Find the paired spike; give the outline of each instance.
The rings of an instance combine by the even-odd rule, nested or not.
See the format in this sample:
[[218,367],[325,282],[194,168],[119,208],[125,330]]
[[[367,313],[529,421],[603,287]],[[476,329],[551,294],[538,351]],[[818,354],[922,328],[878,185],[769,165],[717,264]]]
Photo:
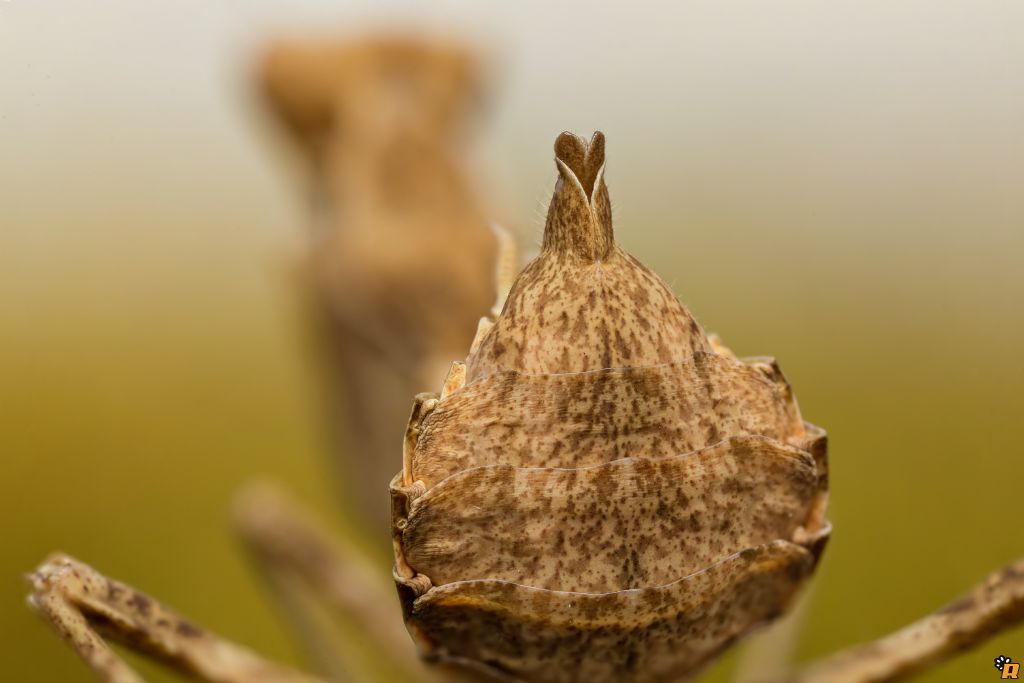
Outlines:
[[555,143],[556,165],[560,174],[549,209],[544,233],[543,250],[589,262],[598,262],[607,258],[614,246],[614,239],[610,200],[604,179],[605,139],[602,133],[596,132],[589,143],[574,134],[566,132],[560,135]]

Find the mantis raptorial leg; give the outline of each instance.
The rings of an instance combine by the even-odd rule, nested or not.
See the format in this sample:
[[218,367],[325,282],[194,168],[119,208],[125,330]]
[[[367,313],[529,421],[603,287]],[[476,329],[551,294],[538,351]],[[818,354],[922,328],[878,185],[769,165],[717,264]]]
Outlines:
[[56,554],[48,558],[30,577],[33,589],[28,601],[86,663],[102,683],[144,683],[143,679],[108,644],[105,638],[160,661],[196,680],[212,683],[323,683],[319,680],[265,660],[252,652],[202,629],[146,595],[120,582],[106,577],[87,565],[65,555]]
[[774,679],[781,683],[886,683],[911,677],[978,646],[990,638],[1024,621],[1024,559],[1020,559],[990,575],[966,595],[941,609],[883,638],[847,649],[814,663],[792,674]]
[[278,488],[268,484],[250,485],[238,498],[235,507],[236,524],[251,555],[273,588],[278,601],[301,638],[302,644],[322,672],[349,680],[372,681],[376,677],[373,668],[367,666],[367,653],[344,637],[338,637],[337,627],[364,634],[362,646],[373,651],[369,659],[387,663],[407,681],[427,680],[427,675],[401,620],[393,587],[386,579],[390,575],[373,567],[362,551],[340,536],[332,537],[304,511]]

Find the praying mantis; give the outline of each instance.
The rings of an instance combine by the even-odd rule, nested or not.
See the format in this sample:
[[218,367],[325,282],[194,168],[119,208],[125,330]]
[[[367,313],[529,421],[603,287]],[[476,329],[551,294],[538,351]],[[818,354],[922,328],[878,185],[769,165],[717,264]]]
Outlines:
[[[394,542],[395,566],[389,577],[343,538],[333,538],[285,492],[267,484],[244,489],[233,508],[237,529],[320,673],[313,676],[279,665],[202,628],[136,589],[61,553],[47,558],[32,575],[29,602],[104,683],[138,683],[143,680],[109,645],[112,641],[161,661],[197,680],[220,683],[373,683],[382,679],[360,647],[405,681],[682,681],[695,675],[729,645],[785,611],[821,556],[830,528],[826,516],[828,482],[824,431],[802,420],[790,387],[772,359],[738,359],[716,336],[706,334],[663,282],[615,245],[605,175],[605,137],[559,136],[554,147],[558,178],[539,256],[522,271],[512,237],[490,225],[464,174],[450,136],[472,88],[472,58],[454,46],[371,40],[341,45],[282,45],[265,60],[265,90],[315,168],[325,227],[313,239],[307,279],[329,337],[347,435],[345,464],[370,526]],[[995,573],[961,599],[890,635],[801,668],[761,669],[758,680],[840,683],[890,682],[923,670],[1024,619],[1024,560]],[[336,636],[335,620],[362,633],[364,646]],[[384,487],[392,479],[390,512]]]

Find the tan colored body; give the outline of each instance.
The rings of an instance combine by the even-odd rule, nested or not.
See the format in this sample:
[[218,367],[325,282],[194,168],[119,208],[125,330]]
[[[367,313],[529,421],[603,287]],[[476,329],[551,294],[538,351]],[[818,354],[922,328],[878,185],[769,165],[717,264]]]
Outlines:
[[272,105],[310,157],[319,205],[315,207],[318,225],[310,244],[307,278],[325,331],[332,371],[328,386],[334,397],[330,420],[339,433],[339,470],[346,495],[355,497],[365,515],[382,529],[388,508],[379,495],[396,467],[409,396],[442,382],[450,362],[464,353],[480,317],[494,302],[498,243],[467,176],[459,137],[478,87],[475,60],[459,46],[395,38],[334,44],[281,44],[269,53],[264,68],[264,86]]
[[804,425],[785,381],[770,362],[745,363],[711,340],[661,280],[614,244],[609,196],[604,180],[604,138],[599,132],[590,143],[564,133],[554,145],[560,177],[550,206],[541,255],[522,272],[494,324],[484,324],[464,367],[436,398],[421,398],[410,427],[405,468],[392,484],[397,579],[409,628],[428,657],[537,683],[677,681],[686,678],[754,626],[780,614],[813,568],[829,530],[824,514],[827,487],[823,432]]

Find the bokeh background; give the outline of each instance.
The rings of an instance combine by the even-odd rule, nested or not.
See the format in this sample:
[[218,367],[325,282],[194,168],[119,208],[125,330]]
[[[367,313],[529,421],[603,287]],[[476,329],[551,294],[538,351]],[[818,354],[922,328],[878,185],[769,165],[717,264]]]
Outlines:
[[[292,273],[308,220],[303,168],[251,88],[253,61],[267,38],[287,29],[356,35],[370,27],[411,27],[467,36],[488,52],[495,75],[490,110],[476,131],[484,189],[505,212],[497,218],[533,244],[555,176],[550,145],[560,130],[608,133],[609,178],[620,242],[667,279],[702,321],[742,354],[774,354],[795,386],[805,416],[831,432],[834,536],[816,583],[799,654],[806,658],[883,634],[941,605],[1005,561],[1024,554],[1021,530],[1024,305],[1024,5],[1016,1],[840,2],[515,3],[385,3],[246,0],[170,2],[6,0],[0,6],[0,645],[4,681],[88,681],[88,673],[25,607],[21,576],[53,549],[62,549],[161,598],[195,620],[281,660],[299,660],[229,531],[227,511],[234,490],[253,476],[278,479],[345,533],[354,533],[330,485],[318,361]],[[996,654],[1024,658],[1024,634],[1018,629],[924,678],[931,681],[987,680]],[[175,680],[147,667],[153,681]]]

